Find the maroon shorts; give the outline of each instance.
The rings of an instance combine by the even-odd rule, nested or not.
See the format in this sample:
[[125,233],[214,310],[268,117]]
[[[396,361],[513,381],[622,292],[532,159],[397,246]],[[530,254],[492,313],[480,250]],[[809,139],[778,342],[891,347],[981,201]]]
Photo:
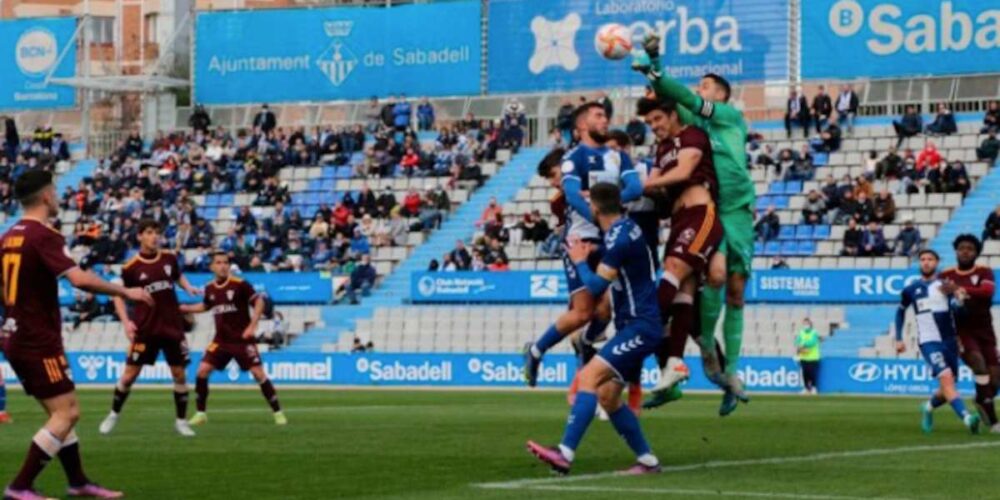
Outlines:
[[172,339],[160,337],[149,337],[151,338],[136,339],[129,348],[126,364],[131,366],[154,365],[161,350],[169,366],[187,366],[190,362],[190,356],[186,339]]
[[690,266],[697,275],[703,272],[707,267],[709,260],[719,247],[723,238],[723,227],[714,205],[700,205],[692,207],[686,207],[671,216],[670,234],[666,244],[665,258],[674,257],[681,260]]
[[995,338],[975,335],[959,335],[960,344],[963,355],[967,352],[976,352],[980,353],[985,361],[987,367],[991,367],[1000,366],[1000,360],[998,360],[997,346]]
[[53,354],[7,353],[6,357],[27,394],[39,400],[44,400],[75,391],[75,386],[71,377],[71,371],[65,354],[60,351]]
[[219,343],[213,342],[208,347],[202,359],[202,363],[207,363],[217,370],[223,370],[231,360],[235,359],[240,369],[246,371],[255,366],[261,366],[262,362],[258,350],[254,344],[225,343]]

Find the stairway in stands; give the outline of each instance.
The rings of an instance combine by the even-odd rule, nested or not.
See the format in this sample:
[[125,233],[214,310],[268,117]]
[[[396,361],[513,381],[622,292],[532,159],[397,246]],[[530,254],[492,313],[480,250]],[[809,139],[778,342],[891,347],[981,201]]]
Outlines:
[[985,222],[990,212],[994,210],[1000,202],[1000,169],[995,164],[988,173],[970,193],[948,221],[942,225],[935,239],[931,242],[930,247],[939,253],[942,258],[942,268],[954,265],[955,261],[952,243],[955,237],[963,233],[971,233],[977,236],[981,236]]
[[425,270],[431,259],[439,259],[454,248],[455,240],[468,238],[473,232],[475,223],[488,204],[491,197],[495,197],[500,204],[513,200],[519,190],[526,185],[534,174],[537,164],[547,151],[541,148],[525,148],[518,153],[465,202],[447,218],[439,229],[432,232],[427,240],[419,246],[388,275],[370,297],[364,299],[362,305],[356,306],[341,305],[324,307],[322,316],[325,326],[309,331],[289,347],[288,352],[316,352],[323,349],[324,344],[335,344],[341,332],[352,331],[357,320],[372,317],[375,307],[393,307],[403,305],[410,293],[410,277],[412,272]]

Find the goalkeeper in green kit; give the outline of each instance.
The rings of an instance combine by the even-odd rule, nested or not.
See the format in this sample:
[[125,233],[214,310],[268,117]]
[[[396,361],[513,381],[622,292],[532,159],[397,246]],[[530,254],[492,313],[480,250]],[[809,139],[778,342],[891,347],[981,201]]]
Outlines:
[[[646,75],[658,97],[675,101],[683,122],[703,129],[711,140],[714,164],[719,183],[719,212],[724,231],[724,241],[711,262],[707,281],[700,294],[700,326],[694,327],[696,337],[700,332],[700,344],[707,377],[725,391],[719,412],[723,417],[735,410],[739,401],[748,401],[737,372],[742,343],[744,292],[750,274],[753,255],[755,191],[747,166],[745,149],[748,129],[741,112],[728,103],[731,95],[731,85],[720,75],[708,74],[701,79],[696,94],[684,85],[664,75],[659,57],[660,37],[649,34],[643,41],[644,52],[637,52],[632,63],[633,69]],[[655,407],[680,397],[679,383],[687,379],[689,372],[681,357],[670,357],[661,367],[661,377],[646,407]],[[726,307],[723,321],[725,365],[723,374],[716,354],[714,332],[722,311],[722,288],[725,284]]]

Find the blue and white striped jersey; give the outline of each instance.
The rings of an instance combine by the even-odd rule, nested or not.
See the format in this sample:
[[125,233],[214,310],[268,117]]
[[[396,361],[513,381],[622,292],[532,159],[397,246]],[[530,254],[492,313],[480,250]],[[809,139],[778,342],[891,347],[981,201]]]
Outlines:
[[604,182],[615,184],[623,189],[622,202],[633,201],[625,195],[626,182],[640,186],[637,195],[641,193],[641,185],[628,155],[613,150],[604,146],[594,148],[581,144],[566,152],[561,166],[563,190],[566,196],[567,206],[567,221],[564,237],[578,237],[582,239],[600,240],[600,230],[588,216],[589,212],[586,199],[581,195],[593,185]]
[[897,339],[901,338],[906,311],[911,308],[914,312],[918,334],[918,343],[937,342],[956,337],[956,330],[954,318],[954,310],[960,307],[957,302],[940,291],[942,281],[936,277],[930,281],[918,280],[905,287],[901,295],[900,309],[897,313],[896,328]]

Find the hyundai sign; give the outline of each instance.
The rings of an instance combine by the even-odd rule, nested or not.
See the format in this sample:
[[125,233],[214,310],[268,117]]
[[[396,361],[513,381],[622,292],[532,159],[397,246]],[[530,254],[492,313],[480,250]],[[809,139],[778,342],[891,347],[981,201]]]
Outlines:
[[595,50],[594,40],[596,32],[607,23],[619,23],[628,27],[636,47],[648,33],[660,35],[666,75],[691,83],[710,71],[736,81],[788,80],[789,1],[785,0],[551,0],[542,1],[494,0],[489,3],[489,34],[488,87],[491,92],[507,92],[605,88],[623,85],[643,85],[647,80],[629,69],[629,61],[607,61]]
[[440,4],[403,6],[388,8],[351,8],[347,7],[200,13],[197,18],[195,58],[195,94],[197,103],[218,104],[359,99],[377,95],[401,94],[438,96],[480,93],[481,52],[480,3],[475,0]]
[[[76,57],[76,44],[71,42],[76,26],[76,18],[38,18],[0,21],[0,81],[0,109],[20,110],[70,107],[75,104],[75,90],[69,86],[46,84],[46,78],[50,75],[57,78],[73,77],[75,73]],[[60,62],[58,57],[66,49],[66,54]]]
[[802,78],[866,78],[973,73],[990,73],[1000,71],[1000,2],[979,0],[802,0]]

